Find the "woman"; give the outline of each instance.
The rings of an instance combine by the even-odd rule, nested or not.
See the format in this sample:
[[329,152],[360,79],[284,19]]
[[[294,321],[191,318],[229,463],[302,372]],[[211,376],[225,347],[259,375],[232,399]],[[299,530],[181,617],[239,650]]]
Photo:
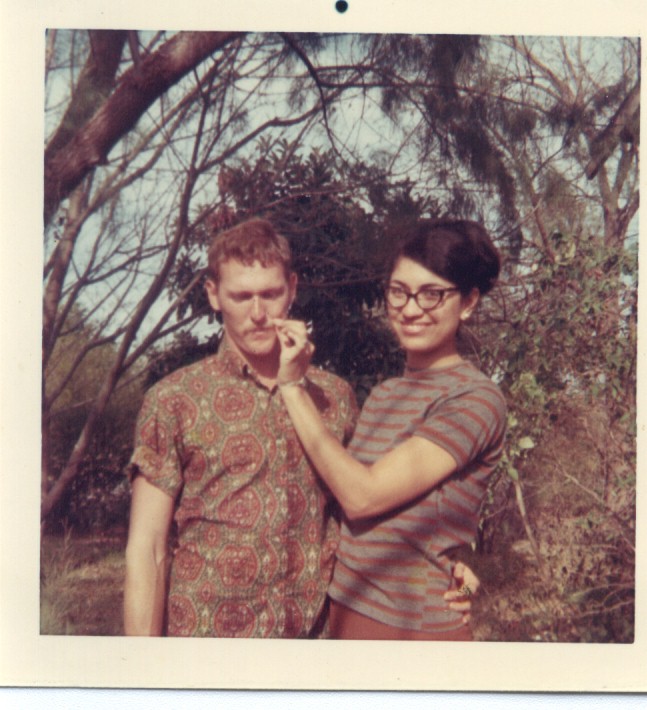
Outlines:
[[493,288],[499,273],[499,256],[485,229],[472,221],[420,221],[399,249],[390,267],[386,295],[388,319],[407,357],[404,374],[378,385],[366,401],[352,442],[347,451],[328,432],[312,401],[303,375],[313,351],[303,322],[275,321],[282,349],[279,380],[282,396],[304,448],[344,510],[342,535],[329,594],[331,601],[331,634],[337,638],[452,640],[471,640],[471,632],[459,612],[452,610],[444,595],[452,586],[451,549],[474,542],[480,509],[488,479],[501,455],[506,415],[505,401],[495,384],[459,355],[456,335],[461,323],[469,318],[482,296]]

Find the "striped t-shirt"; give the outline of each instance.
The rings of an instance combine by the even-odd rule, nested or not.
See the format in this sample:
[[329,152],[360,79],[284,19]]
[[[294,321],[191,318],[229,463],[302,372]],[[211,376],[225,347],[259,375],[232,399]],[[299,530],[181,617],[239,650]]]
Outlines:
[[333,580],[328,594],[338,602],[368,617],[393,626],[425,632],[451,631],[462,627],[462,615],[449,609],[442,596],[452,585],[452,563],[447,555],[452,548],[473,542],[476,536],[479,510],[485,493],[488,477],[501,457],[506,417],[505,401],[498,387],[470,363],[464,362],[447,368],[405,372],[404,376],[388,380],[375,388],[364,405],[349,451],[357,460],[370,465],[412,435],[424,437],[448,451],[457,461],[457,470],[432,490],[400,508],[374,518],[351,522],[344,519]]

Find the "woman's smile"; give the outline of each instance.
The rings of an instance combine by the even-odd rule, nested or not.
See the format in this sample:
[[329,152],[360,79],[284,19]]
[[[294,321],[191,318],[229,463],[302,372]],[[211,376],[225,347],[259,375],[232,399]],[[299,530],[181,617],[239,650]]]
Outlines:
[[[387,302],[388,312],[392,327],[406,353],[408,366],[421,368],[442,366],[457,359],[456,334],[461,320],[475,305],[477,296],[463,297],[454,284],[431,271],[421,264],[407,257],[401,257],[396,263],[391,275],[391,283],[410,297],[399,307],[394,307]],[[426,290],[446,291],[445,296],[433,308],[423,309],[414,295]]]
[[408,336],[413,336],[421,334],[425,332],[431,325],[427,323],[413,323],[401,322],[400,326],[402,334]]

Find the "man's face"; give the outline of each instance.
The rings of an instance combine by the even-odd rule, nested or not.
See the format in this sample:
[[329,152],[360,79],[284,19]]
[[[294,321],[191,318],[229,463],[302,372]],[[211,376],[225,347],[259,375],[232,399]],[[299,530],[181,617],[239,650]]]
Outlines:
[[207,293],[211,306],[222,315],[224,329],[230,344],[246,360],[252,364],[259,358],[265,358],[278,355],[279,349],[273,318],[285,318],[296,291],[296,275],[292,274],[287,278],[282,264],[274,264],[264,267],[259,261],[249,265],[232,259],[220,264],[218,284],[208,279],[206,286]]

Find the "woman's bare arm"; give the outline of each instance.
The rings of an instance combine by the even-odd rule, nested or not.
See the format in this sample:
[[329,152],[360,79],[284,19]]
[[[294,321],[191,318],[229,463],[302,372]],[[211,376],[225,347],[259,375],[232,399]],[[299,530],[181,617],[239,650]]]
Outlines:
[[305,388],[297,385],[309,362],[313,349],[307,338],[304,324],[293,321],[279,321],[276,326],[282,350],[278,381],[285,404],[301,442],[318,472],[328,485],[350,519],[374,516],[397,507],[428,491],[456,470],[456,461],[449,453],[436,444],[421,437],[414,436],[394,449],[369,467],[353,458],[329,431]]

